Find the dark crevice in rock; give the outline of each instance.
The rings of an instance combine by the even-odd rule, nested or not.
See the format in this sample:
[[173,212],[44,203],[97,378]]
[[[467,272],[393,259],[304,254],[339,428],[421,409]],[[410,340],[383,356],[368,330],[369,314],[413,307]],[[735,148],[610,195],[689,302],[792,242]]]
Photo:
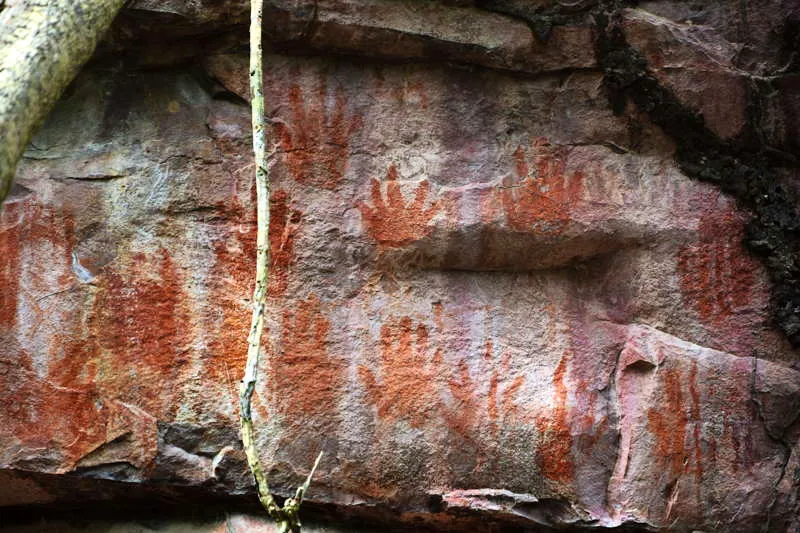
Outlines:
[[[676,142],[676,160],[685,174],[691,178],[711,183],[736,199],[741,207],[750,211],[753,216],[747,226],[744,241],[746,248],[761,259],[773,282],[772,306],[775,322],[795,347],[800,345],[800,222],[789,193],[778,177],[778,170],[787,166],[786,157],[780,157],[755,135],[747,133],[728,141],[722,140],[707,127],[699,114],[686,108],[672,92],[661,85],[650,71],[646,60],[627,43],[621,27],[622,10],[626,7],[622,1],[604,1],[595,12],[597,31],[596,50],[612,107],[617,114],[622,114],[627,103],[631,101]],[[749,131],[753,128],[753,114],[759,111],[751,111]]]
[[94,479],[133,482],[141,480],[141,472],[133,465],[125,461],[107,463],[91,466],[81,467],[74,469],[74,474],[78,476]]
[[[199,523],[222,518],[235,513],[246,513],[263,517],[263,510],[252,492],[233,494],[224,490],[216,492],[206,487],[179,486],[166,483],[141,484],[63,474],[59,475],[0,470],[0,482],[4,472],[34,481],[49,494],[58,497],[57,501],[39,505],[23,505],[2,508],[3,525],[69,522],[78,516],[83,521],[112,521],[116,523],[128,521],[150,524],[179,520]],[[612,528],[579,522],[569,524],[554,520],[555,527],[536,525],[526,515],[532,510],[523,505],[516,514],[479,511],[475,509],[445,509],[441,499],[434,498],[413,510],[392,508],[386,505],[357,505],[345,506],[311,500],[304,502],[303,519],[310,524],[333,525],[345,531],[368,531],[436,533],[445,532],[528,533],[606,531],[617,533],[631,533],[652,530],[640,524],[628,523]],[[537,516],[571,512],[568,504],[562,501],[545,499],[537,503],[534,512]],[[281,501],[291,491],[276,486],[277,497]]]
[[557,1],[548,5],[517,0],[481,0],[476,4],[481,9],[506,15],[526,22],[535,36],[542,42],[547,42],[554,27],[578,21],[585,18],[585,14],[598,3],[598,0],[591,0]]

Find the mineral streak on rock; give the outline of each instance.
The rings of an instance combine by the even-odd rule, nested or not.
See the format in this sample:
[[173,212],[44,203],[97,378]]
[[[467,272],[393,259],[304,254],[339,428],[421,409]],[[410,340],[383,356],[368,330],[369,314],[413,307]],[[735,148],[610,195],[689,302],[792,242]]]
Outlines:
[[[260,450],[279,495],[301,482],[319,450],[326,451],[307,508],[330,527],[347,530],[344,518],[443,531],[568,530],[791,532],[800,528],[800,373],[788,333],[794,285],[791,220],[797,217],[797,155],[786,110],[797,106],[794,7],[781,3],[651,1],[626,10],[612,2],[273,1],[265,69],[272,169],[269,308],[254,414]],[[29,148],[0,219],[0,505],[45,504],[48,510],[107,498],[117,508],[136,501],[197,503],[217,513],[194,526],[170,504],[166,530],[270,531],[263,521],[228,511],[229,502],[255,501],[238,439],[236,391],[244,361],[255,250],[255,218],[246,57],[241,54],[247,1],[140,1],[128,8]],[[113,527],[154,529],[119,514]],[[741,242],[768,253],[753,257]],[[99,518],[86,529],[110,527]]]

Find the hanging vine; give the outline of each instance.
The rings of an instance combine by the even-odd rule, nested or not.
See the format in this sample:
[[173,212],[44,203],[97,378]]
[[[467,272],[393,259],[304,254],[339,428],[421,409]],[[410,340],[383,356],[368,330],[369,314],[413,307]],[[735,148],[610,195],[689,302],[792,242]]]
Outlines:
[[247,360],[240,390],[240,416],[242,440],[249,467],[254,477],[259,500],[271,518],[277,522],[279,532],[300,533],[299,509],[314,473],[319,464],[322,452],[317,458],[306,480],[297,490],[294,497],[288,498],[282,506],[277,503],[270,490],[266,473],[261,462],[256,445],[251,410],[251,400],[256,385],[269,275],[269,201],[270,191],[269,174],[266,161],[266,126],[263,81],[263,57],[262,34],[263,0],[251,0],[250,50],[250,67],[249,71],[251,95],[253,143],[257,200],[257,249],[255,286],[253,298],[253,312],[248,338]]

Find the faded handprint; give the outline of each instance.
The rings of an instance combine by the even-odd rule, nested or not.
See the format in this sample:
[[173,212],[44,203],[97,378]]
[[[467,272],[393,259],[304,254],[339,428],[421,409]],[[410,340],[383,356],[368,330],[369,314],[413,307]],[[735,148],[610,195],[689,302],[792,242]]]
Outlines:
[[514,153],[516,181],[505,179],[501,192],[501,199],[508,226],[517,231],[534,231],[543,233],[558,234],[564,230],[570,218],[569,208],[580,198],[584,185],[584,175],[580,172],[566,172],[568,152],[566,148],[551,145],[547,139],[539,138],[532,143],[531,165],[525,149],[520,145]]
[[423,323],[414,328],[410,317],[403,317],[399,322],[384,324],[381,330],[381,338],[379,370],[376,372],[365,366],[358,367],[359,375],[365,387],[370,403],[376,406],[381,419],[399,420],[406,419],[412,427],[420,427],[433,418],[440,406],[439,394],[441,370],[443,361],[441,349],[437,348],[431,353],[428,330]]
[[386,182],[386,197],[385,201],[381,189],[381,181],[373,179],[371,185],[371,193],[372,207],[362,203],[358,205],[368,232],[372,238],[382,245],[389,247],[400,247],[421,239],[429,234],[432,229],[427,225],[440,210],[440,201],[434,201],[426,209],[425,205],[430,186],[428,181],[423,181],[416,187],[414,198],[406,204],[397,181],[398,174],[395,165],[390,165],[387,171]]
[[291,111],[290,124],[276,122],[279,141],[284,152],[287,164],[295,179],[301,183],[314,185],[327,189],[335,189],[342,180],[348,164],[350,141],[351,136],[362,127],[361,117],[346,113],[347,103],[346,91],[340,86],[336,88],[333,109],[329,109],[327,85],[324,78],[319,83],[315,94],[304,94],[300,86],[294,83],[290,89],[288,98]]
[[553,379],[553,385],[555,390],[554,407],[552,411],[544,415],[537,416],[536,422],[541,438],[539,445],[540,450],[538,454],[540,471],[548,479],[559,482],[568,483],[574,479],[575,464],[572,456],[573,438],[570,417],[570,407],[568,403],[568,388],[565,379],[568,369],[568,364],[572,357],[572,353],[567,353],[562,358],[554,372]]
[[275,393],[274,403],[282,414],[309,416],[320,422],[333,420],[338,409],[337,403],[342,384],[343,365],[341,360],[331,356],[328,352],[328,334],[330,330],[330,322],[322,311],[320,302],[316,296],[312,295],[306,300],[300,301],[295,309],[284,310],[281,341],[283,349],[273,354],[271,362]]
[[515,375],[511,380],[509,374],[513,373],[511,366],[511,354],[505,353],[500,361],[496,361],[493,351],[493,343],[489,340],[486,344],[482,362],[487,371],[483,375],[489,374],[488,392],[484,393],[481,389],[481,384],[475,381],[470,374],[466,361],[461,360],[457,369],[458,375],[451,377],[448,381],[449,390],[456,402],[455,406],[447,412],[448,423],[454,430],[466,437],[471,438],[473,432],[477,431],[482,422],[486,422],[492,438],[496,438],[500,423],[520,415],[515,401],[517,393],[524,383],[524,375]]
[[725,211],[708,211],[702,217],[699,229],[699,242],[682,247],[678,256],[681,292],[694,308],[703,324],[711,328],[724,330],[732,317],[749,306],[754,307],[759,305],[758,272],[759,264],[742,248],[743,222],[731,206]]

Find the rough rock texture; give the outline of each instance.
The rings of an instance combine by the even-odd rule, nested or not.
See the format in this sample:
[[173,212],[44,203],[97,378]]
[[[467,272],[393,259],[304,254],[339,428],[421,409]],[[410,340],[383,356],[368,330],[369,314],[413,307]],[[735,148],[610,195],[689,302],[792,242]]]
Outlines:
[[[797,230],[788,221],[798,216],[797,47],[800,8],[793,2],[644,2],[629,8],[612,2],[279,0],[270,2],[266,85],[273,149],[272,264],[266,358],[254,408],[262,452],[279,493],[297,485],[321,449],[326,453],[309,498],[327,517],[366,516],[389,525],[415,524],[466,531],[542,527],[791,532],[800,530],[800,369],[796,350]],[[122,505],[130,498],[219,501],[254,498],[238,440],[236,389],[243,368],[255,239],[245,43],[246,1],[138,1],[131,5],[29,149],[0,223],[0,503],[23,511],[95,499]],[[224,519],[201,527],[225,532]],[[113,531],[141,531],[123,521]]]
[[[120,521],[102,520],[94,521],[87,525],[79,521],[59,520],[46,520],[33,524],[11,526],[3,530],[9,533],[172,533],[276,533],[277,529],[268,518],[260,518],[237,513],[214,519],[196,519],[192,520],[160,519]],[[360,533],[372,533],[380,530],[363,528],[345,530],[303,523],[303,531],[310,533],[339,533],[343,531],[356,531]]]

